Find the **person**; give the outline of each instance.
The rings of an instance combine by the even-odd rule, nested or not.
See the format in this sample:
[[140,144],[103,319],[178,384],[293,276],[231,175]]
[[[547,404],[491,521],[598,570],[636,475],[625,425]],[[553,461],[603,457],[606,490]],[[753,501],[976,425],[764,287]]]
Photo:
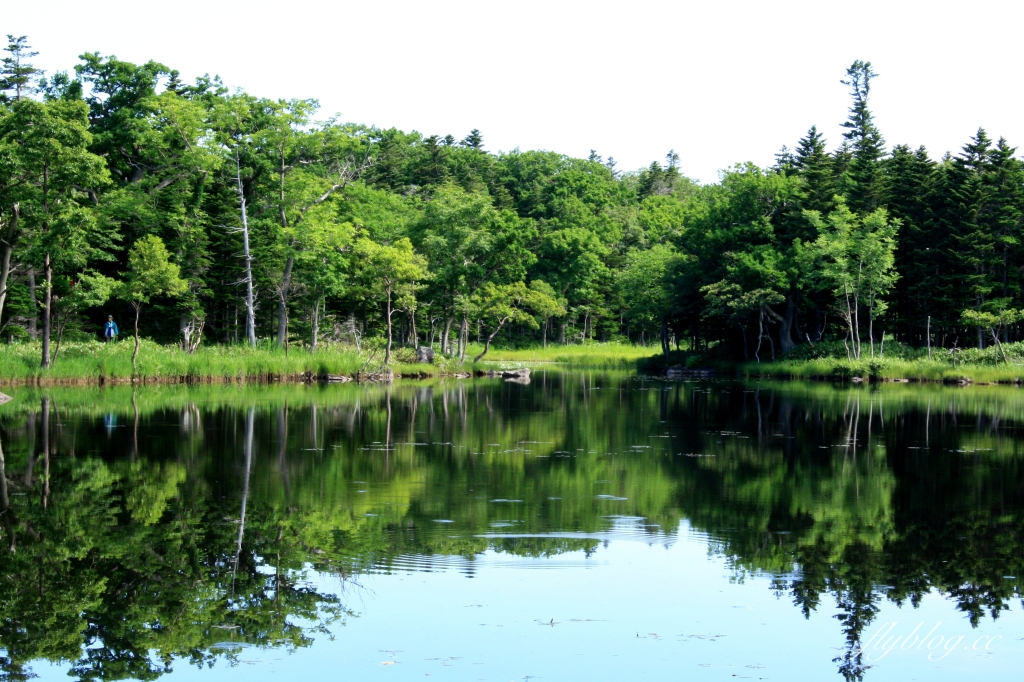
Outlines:
[[104,327],[104,337],[107,342],[114,341],[119,333],[118,326],[114,321],[112,315],[109,315]]

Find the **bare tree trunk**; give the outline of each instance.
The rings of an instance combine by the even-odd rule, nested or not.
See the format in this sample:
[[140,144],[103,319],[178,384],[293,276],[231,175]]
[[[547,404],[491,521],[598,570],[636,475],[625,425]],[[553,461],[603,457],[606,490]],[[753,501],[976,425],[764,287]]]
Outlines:
[[279,288],[278,293],[277,328],[277,337],[276,341],[278,346],[284,346],[286,337],[288,321],[287,304],[287,299],[290,288],[294,264],[294,256],[289,255],[286,261],[282,282]]
[[140,347],[140,342],[138,324],[141,307],[141,303],[132,302],[132,305],[135,310],[134,325],[134,348],[132,356],[133,376],[137,374],[137,359]]
[[389,287],[387,291],[386,305],[387,339],[385,357],[385,366],[390,367],[390,363],[392,346],[392,308],[391,291]]
[[19,219],[20,217],[20,207],[18,203],[14,203],[12,211],[13,215],[8,225],[7,233],[2,239],[2,251],[0,251],[0,319],[2,319],[4,305],[7,296],[8,282],[10,273],[13,248],[16,239]]
[[316,352],[318,344],[319,321],[321,297],[317,296],[315,300],[314,308],[312,313],[311,326],[311,350]]
[[465,361],[468,343],[468,317],[464,315],[460,326],[458,352],[460,365]]
[[450,340],[450,330],[454,320],[454,314],[446,318],[441,340],[441,347],[442,354],[448,355],[450,348],[449,342]]
[[668,329],[666,320],[662,318],[661,327],[661,343],[663,355],[667,358],[670,352],[670,347],[668,337]]
[[237,188],[239,197],[243,239],[243,255],[245,262],[246,302],[246,337],[250,346],[256,346],[255,326],[254,295],[252,269],[252,258],[250,249],[249,232],[247,216],[246,202],[241,178],[240,161],[237,150],[236,151]]
[[931,315],[927,316],[926,337],[927,348],[929,361],[932,359],[931,341],[930,330],[930,323]]
[[38,337],[38,316],[40,307],[36,293],[37,288],[34,268],[30,267],[28,270],[29,290],[29,295],[32,302],[32,311],[28,321],[28,331],[31,339],[35,341]]
[[547,331],[550,320],[551,319],[545,316],[544,323],[542,326],[542,347],[545,348],[547,347]]
[[410,310],[409,313],[410,336],[411,346],[414,348],[418,347],[419,343],[419,339],[416,324],[416,314],[415,310]]
[[53,272],[51,259],[49,253],[46,253],[44,261],[46,286],[44,297],[44,314],[41,367],[45,369],[50,367],[50,346],[51,324],[52,286],[52,276]]

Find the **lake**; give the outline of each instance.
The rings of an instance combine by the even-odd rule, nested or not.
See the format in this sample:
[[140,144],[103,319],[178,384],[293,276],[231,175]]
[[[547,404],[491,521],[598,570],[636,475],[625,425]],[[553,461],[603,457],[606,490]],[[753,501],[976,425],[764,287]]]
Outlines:
[[378,680],[734,680],[912,680],[1015,679],[1024,663],[1024,390],[1009,387],[841,386],[792,382],[656,381],[627,373],[536,371],[529,384],[488,378],[380,384],[5,389],[15,400],[0,407],[0,679],[275,680],[290,677]]

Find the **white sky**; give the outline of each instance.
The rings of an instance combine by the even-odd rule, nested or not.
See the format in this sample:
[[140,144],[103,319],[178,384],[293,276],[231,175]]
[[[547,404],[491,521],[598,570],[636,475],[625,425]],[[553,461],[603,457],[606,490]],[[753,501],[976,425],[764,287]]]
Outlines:
[[500,2],[441,0],[354,2],[349,0],[289,2],[66,0],[0,1],[0,34],[27,35],[39,54],[35,64],[50,71],[71,69],[83,51],[97,51],[135,62],[154,59],[180,71],[188,81],[203,73],[219,74],[229,86],[272,98],[316,97],[324,115],[337,112],[345,120],[462,138],[472,127],[481,129],[487,150],[548,149],[584,157],[592,147],[627,171],[662,159],[671,147],[680,154],[683,173],[707,182],[716,180],[718,170],[746,159],[767,166],[783,143],[791,147],[815,123],[835,147],[849,102],[847,88],[839,83],[853,59],[871,60],[880,77],[873,83],[872,108],[888,143],[926,144],[933,157],[959,149],[979,126],[1024,148],[1019,34],[1024,5],[1006,0],[906,2],[689,1],[575,2],[561,0]]

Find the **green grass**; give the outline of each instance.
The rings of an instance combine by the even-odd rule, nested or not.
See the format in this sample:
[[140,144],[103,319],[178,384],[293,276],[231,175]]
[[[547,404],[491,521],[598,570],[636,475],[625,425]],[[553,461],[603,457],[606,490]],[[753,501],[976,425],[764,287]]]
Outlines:
[[[492,348],[480,363],[472,366],[476,369],[493,369],[495,364],[525,366],[553,363],[569,368],[634,368],[638,359],[645,358],[656,352],[655,348],[615,343],[589,343],[585,345],[561,345],[551,344],[546,348],[538,347],[522,349],[508,349]],[[484,348],[479,344],[471,343],[466,356],[470,359],[481,352]]]
[[[200,347],[193,356],[174,346],[165,346],[143,339],[138,362],[138,377],[143,380],[206,380],[265,381],[274,378],[293,379],[307,373],[353,376],[358,372],[373,372],[379,370],[383,360],[383,351],[374,344],[372,349],[365,343],[362,354],[349,345],[324,344],[315,352],[295,347],[288,352],[271,345],[261,345],[255,348],[242,345],[212,345]],[[133,375],[131,357],[133,345],[131,339],[109,344],[98,342],[66,342],[48,370],[40,369],[40,343],[0,344],[0,383],[92,383],[128,381]],[[560,367],[617,369],[634,367],[637,359],[650,354],[650,349],[628,345],[595,343],[584,346],[550,346],[546,348],[507,350],[493,348],[481,363],[474,364],[470,359],[483,350],[481,345],[470,344],[465,365],[460,367],[456,361],[438,356],[434,365],[415,363],[415,352],[409,348],[394,348],[392,368],[396,374],[406,376],[428,376],[555,363]]]
[[927,349],[909,347],[893,343],[886,346],[884,355],[880,355],[876,345],[876,356],[869,357],[869,349],[865,346],[860,360],[848,360],[845,346],[833,343],[800,347],[784,359],[770,362],[740,364],[740,372],[746,376],[757,377],[801,378],[848,380],[855,377],[885,380],[935,381],[949,383],[968,381],[976,383],[1019,383],[1024,380],[1024,343],[1017,342],[1004,344],[1005,359],[997,347],[991,346],[984,349],[968,348],[954,351],[939,348],[933,349],[930,359]]
[[[202,347],[192,356],[174,346],[163,346],[143,339],[138,362],[138,376],[143,380],[172,378],[195,380],[205,379],[264,380],[271,377],[296,377],[308,372],[318,375],[352,375],[359,371],[375,371],[382,362],[383,352],[358,353],[351,347],[325,344],[314,353],[304,349],[292,349],[288,352],[272,346],[247,347],[214,345]],[[131,359],[133,345],[130,340],[107,344],[98,342],[66,343],[47,371],[40,368],[40,348],[39,343],[0,345],[0,381],[19,383],[41,381],[54,383],[84,381],[92,382],[129,380],[133,375]],[[402,362],[393,365],[394,372],[404,374],[438,374],[439,367]]]

